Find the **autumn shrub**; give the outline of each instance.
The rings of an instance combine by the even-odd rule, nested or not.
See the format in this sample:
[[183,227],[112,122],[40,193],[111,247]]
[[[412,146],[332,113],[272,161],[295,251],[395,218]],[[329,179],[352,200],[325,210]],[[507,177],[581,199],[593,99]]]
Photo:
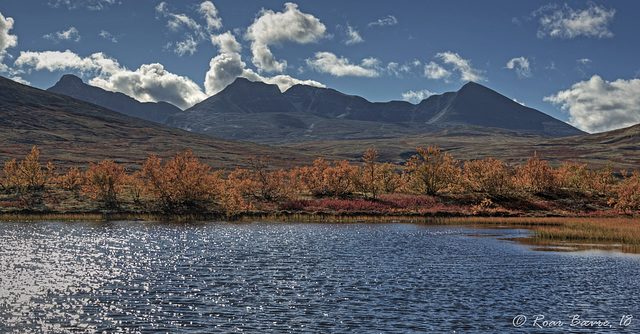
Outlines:
[[636,210],[640,209],[640,172],[636,171],[629,176],[623,179],[616,192],[616,198],[610,199],[610,204],[613,204],[615,209],[625,212],[632,210]]
[[76,192],[78,192],[82,186],[86,183],[86,179],[84,174],[76,167],[72,167],[67,173],[61,175],[57,175],[53,183],[58,187],[65,190],[70,190]]
[[381,164],[377,162],[378,154],[376,148],[369,148],[362,157],[363,163],[360,167],[353,172],[353,187],[355,191],[360,193],[366,198],[377,199],[380,194],[394,193],[403,187],[405,183],[405,179],[402,174],[396,172],[395,166],[389,163]]
[[183,152],[179,152],[165,163],[161,159],[154,156],[149,157],[144,163],[141,175],[144,191],[150,195],[157,203],[161,210],[168,213],[177,213],[206,210],[208,206],[220,198],[225,183],[221,180],[221,172],[212,172],[208,165],[200,163],[198,158],[192,155],[192,151],[188,150]]
[[615,192],[614,189],[619,179],[614,175],[612,162],[608,162],[603,169],[593,171],[589,182],[591,190],[596,193],[604,196],[609,195]]
[[587,168],[586,164],[581,165],[577,164],[564,163],[561,167],[557,170],[558,182],[560,186],[566,188],[576,191],[590,191],[593,175]]
[[85,192],[89,194],[93,198],[97,200],[106,208],[112,209],[119,207],[120,202],[119,198],[124,188],[127,178],[127,169],[111,160],[106,159],[97,164],[91,163],[90,169],[85,172],[84,176],[86,183],[83,187]]
[[546,192],[552,190],[557,184],[556,174],[552,167],[548,165],[547,161],[540,158],[536,151],[533,158],[528,159],[526,164],[517,168],[515,175],[515,186],[518,190],[533,192]]
[[405,166],[405,172],[408,177],[408,186],[411,191],[417,194],[435,195],[441,190],[451,187],[458,181],[459,170],[456,163],[448,152],[443,152],[436,146],[429,146],[426,148],[417,147],[417,154],[412,156],[407,162]]
[[472,191],[481,192],[485,192],[494,196],[508,192],[512,187],[512,177],[511,172],[505,162],[489,158],[482,160],[475,160],[467,162],[464,166],[464,175],[467,188]]
[[39,162],[40,152],[35,145],[33,146],[30,152],[25,158],[24,160],[19,161],[15,159],[6,162],[4,166],[4,185],[6,189],[21,190],[39,190],[44,188],[54,169],[54,165],[50,162],[44,166]]

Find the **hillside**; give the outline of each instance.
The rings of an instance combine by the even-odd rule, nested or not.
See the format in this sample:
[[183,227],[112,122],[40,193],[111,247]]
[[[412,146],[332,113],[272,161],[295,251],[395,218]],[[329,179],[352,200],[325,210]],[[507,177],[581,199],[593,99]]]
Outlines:
[[169,116],[165,124],[191,131],[224,137],[271,144],[282,144],[314,141],[389,138],[417,135],[457,126],[484,126],[554,137],[566,137],[586,133],[534,109],[525,107],[500,94],[481,85],[472,82],[465,85],[458,91],[432,96],[416,105],[402,101],[394,101],[383,103],[372,103],[361,97],[343,94],[335,90],[301,85],[293,86],[282,94],[277,86],[239,78],[221,92],[184,111]]
[[402,164],[416,152],[415,148],[435,145],[448,152],[456,159],[463,160],[481,159],[490,157],[502,160],[513,166],[522,164],[536,152],[556,167],[566,162],[577,163],[586,163],[592,168],[604,168],[609,161],[614,162],[614,169],[636,170],[640,169],[640,157],[637,153],[640,148],[640,125],[603,133],[561,138],[553,138],[494,128],[480,127],[455,127],[431,133],[390,139],[313,142],[284,145],[285,148],[306,152],[313,155],[321,152],[325,154],[346,156],[352,158],[358,158],[358,153],[369,147],[377,147],[382,160]]
[[153,153],[161,157],[168,157],[181,150],[190,149],[205,162],[216,168],[232,168],[244,165],[244,157],[251,155],[271,155],[277,165],[283,166],[307,163],[314,158],[296,154],[289,151],[250,143],[222,139],[193,133],[125,115],[96,105],[66,96],[44,91],[17,83],[0,76],[0,165],[12,158],[25,156],[33,145],[37,145],[42,151],[43,160],[52,161],[58,166],[67,166],[73,164],[87,165],[108,158],[124,164],[136,164]]
[[56,84],[46,91],[66,95],[77,99],[95,104],[121,113],[127,115],[160,123],[163,123],[167,117],[182,110],[170,103],[162,102],[155,103],[151,102],[140,102],[124,94],[107,91],[101,88],[92,86],[84,83],[81,79],[73,75],[64,75]]

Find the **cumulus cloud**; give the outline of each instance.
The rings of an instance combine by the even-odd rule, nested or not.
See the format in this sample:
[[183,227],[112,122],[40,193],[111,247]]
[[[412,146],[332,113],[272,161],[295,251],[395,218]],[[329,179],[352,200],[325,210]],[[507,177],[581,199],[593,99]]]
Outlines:
[[22,52],[13,64],[18,67],[36,70],[61,71],[75,70],[93,76],[89,83],[107,90],[123,93],[143,102],[154,102],[165,101],[173,104],[181,108],[186,108],[206,98],[199,86],[189,79],[166,71],[162,65],[157,63],[143,65],[135,71],[129,70],[122,66],[114,59],[108,57],[102,53],[95,53],[88,57],[82,57],[68,50],[63,52],[57,51],[35,52]]
[[344,42],[345,44],[350,46],[351,45],[362,43],[364,42],[364,39],[360,36],[359,32],[352,27],[348,25],[347,28],[346,33],[347,37]]
[[286,60],[277,61],[268,46],[281,44],[285,42],[293,42],[304,44],[316,42],[325,36],[326,28],[319,20],[312,15],[303,13],[299,10],[297,5],[293,3],[285,3],[285,11],[276,13],[270,10],[263,9],[248,29],[245,38],[251,42],[251,49],[253,56],[252,61],[259,71],[272,72],[283,72],[287,66]]
[[510,59],[506,66],[506,68],[513,70],[515,70],[519,78],[526,78],[531,77],[531,71],[530,64],[528,59],[524,57],[520,57],[516,58]]
[[311,80],[301,80],[285,75],[279,75],[271,77],[264,77],[247,68],[240,55],[241,47],[232,33],[228,32],[215,36],[211,38],[213,44],[219,47],[220,54],[210,60],[210,68],[205,77],[205,88],[206,94],[210,96],[219,92],[234,81],[237,77],[242,77],[252,81],[259,81],[271,84],[276,84],[281,91],[285,91],[292,86],[297,84],[301,84],[320,87],[326,87],[319,82]]
[[43,38],[50,40],[56,43],[60,42],[61,41],[70,41],[79,42],[81,39],[79,32],[75,27],[70,27],[70,28],[66,30],[44,35]]
[[380,61],[374,58],[370,58],[364,59],[360,65],[352,64],[347,58],[339,57],[332,53],[328,52],[317,52],[314,59],[307,59],[306,61],[309,66],[319,72],[324,73],[328,73],[332,75],[340,77],[345,76],[370,77],[376,77],[380,75],[376,67],[379,65]]
[[85,8],[92,11],[97,11],[102,10],[116,3],[116,0],[49,0],[48,2],[49,6],[56,8],[63,6],[67,7],[69,9]]
[[600,38],[608,38],[613,37],[613,33],[609,30],[609,26],[613,19],[616,11],[615,9],[608,9],[603,6],[599,6],[590,2],[586,9],[574,9],[566,4],[561,7],[557,5],[547,5],[542,7],[533,13],[533,17],[539,17],[540,26],[537,34],[539,38],[543,38],[547,36],[554,38],[571,39],[581,36]]
[[101,30],[100,34],[98,35],[105,39],[113,43],[118,43],[118,39],[106,30]]
[[211,40],[213,44],[219,47],[221,53],[226,53],[230,54],[235,53],[239,53],[241,50],[241,45],[237,41],[234,35],[229,31],[225,33],[211,36]]
[[166,101],[184,109],[189,107],[205,99],[206,97],[197,84],[189,79],[185,77],[166,71],[162,65],[158,63],[144,64],[141,67],[134,71],[123,69],[109,76],[99,76],[90,80],[89,84],[111,91],[121,92],[143,102],[151,102]]
[[13,18],[10,17],[6,18],[0,12],[0,72],[5,72],[9,69],[3,62],[4,58],[6,54],[6,49],[17,46],[17,40],[18,40],[16,35],[12,35],[8,32],[13,28],[14,22]]
[[464,59],[460,57],[457,53],[449,52],[444,52],[443,53],[439,53],[435,56],[439,58],[446,64],[452,65],[454,70],[458,71],[461,76],[461,80],[466,81],[484,81],[485,79],[482,75],[482,71],[472,68],[469,60]]
[[222,22],[221,18],[219,18],[217,9],[211,1],[206,1],[201,3],[197,11],[202,15],[203,15],[206,20],[207,24],[207,30],[218,30],[222,28]]
[[450,77],[451,73],[438,64],[432,61],[425,65],[424,70],[424,76],[430,79],[445,79],[449,77]]
[[379,19],[376,21],[368,23],[368,27],[381,26],[390,26],[397,25],[398,21],[395,16],[391,15],[387,16]]
[[587,132],[601,132],[634,125],[640,123],[640,79],[634,79],[628,80],[620,79],[611,82],[603,80],[600,76],[594,75],[589,80],[576,83],[569,89],[544,98],[544,100],[561,106],[562,110],[568,111],[570,116],[569,120],[571,124]]
[[414,91],[410,90],[410,91],[403,93],[402,94],[402,99],[411,103],[416,104],[429,97],[433,95],[435,95],[435,93],[431,92],[430,91],[425,89],[426,90]]

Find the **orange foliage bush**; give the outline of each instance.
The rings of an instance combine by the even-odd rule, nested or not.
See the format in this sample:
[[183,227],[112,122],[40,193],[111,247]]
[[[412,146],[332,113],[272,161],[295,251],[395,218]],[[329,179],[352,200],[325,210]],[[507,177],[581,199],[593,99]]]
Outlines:
[[205,210],[207,206],[220,198],[224,185],[220,172],[212,172],[208,165],[200,163],[198,158],[193,156],[192,151],[188,150],[183,152],[179,152],[163,165],[162,159],[152,156],[144,162],[141,175],[144,191],[156,200],[161,210],[170,213],[196,210],[200,211]]
[[489,158],[482,160],[476,160],[468,162],[464,165],[464,173],[466,184],[469,190],[488,193],[492,195],[498,195],[509,191],[512,186],[512,176],[510,171],[505,163],[499,160],[495,160],[491,158]]
[[640,172],[636,171],[630,176],[626,178],[622,181],[620,185],[617,189],[616,194],[617,199],[611,199],[609,204],[614,204],[614,208],[621,211],[626,212],[629,210],[635,210],[640,209]]
[[22,161],[18,161],[15,159],[6,162],[4,168],[4,185],[6,189],[27,190],[36,190],[44,188],[54,168],[53,164],[50,161],[46,166],[42,166],[39,161],[40,153],[36,146],[33,146],[29,154]]
[[417,147],[418,153],[410,158],[405,165],[405,172],[408,176],[408,186],[410,190],[419,194],[434,195],[439,191],[451,187],[458,181],[459,175],[459,169],[450,154],[443,152],[436,146],[429,146],[426,148]]
[[91,163],[89,170],[84,173],[86,183],[83,188],[85,192],[89,194],[93,198],[99,200],[106,208],[115,208],[119,206],[119,201],[118,196],[121,194],[127,179],[127,169],[110,160],[106,159],[98,164]]
[[523,166],[517,167],[515,175],[515,187],[520,190],[535,192],[545,192],[550,190],[556,186],[556,173],[546,160],[541,160],[536,151],[533,158],[528,159],[527,163]]

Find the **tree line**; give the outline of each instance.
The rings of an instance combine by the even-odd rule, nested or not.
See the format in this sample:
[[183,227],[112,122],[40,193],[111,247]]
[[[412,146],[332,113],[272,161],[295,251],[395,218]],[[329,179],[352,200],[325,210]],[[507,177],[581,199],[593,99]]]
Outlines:
[[351,163],[345,160],[330,162],[318,157],[312,165],[272,170],[269,157],[247,156],[247,168],[239,168],[229,172],[214,169],[203,163],[189,150],[178,152],[167,160],[152,155],[142,162],[137,170],[129,169],[111,160],[92,163],[82,169],[74,167],[64,173],[58,172],[53,164],[40,162],[40,150],[35,145],[23,160],[14,159],[5,163],[0,181],[0,189],[4,194],[16,196],[28,210],[33,194],[58,190],[68,192],[80,198],[90,199],[98,208],[118,210],[124,202],[147,210],[170,213],[206,212],[210,211],[237,212],[263,209],[271,205],[308,199],[331,198],[339,199],[356,198],[374,202],[386,194],[403,194],[433,196],[447,194],[482,193],[488,199],[503,196],[519,196],[525,194],[547,194],[568,191],[607,199],[612,207],[623,212],[640,209],[640,171],[614,173],[611,163],[601,170],[589,169],[586,164],[566,163],[555,169],[536,153],[523,165],[511,168],[503,161],[490,158],[467,161],[454,160],[450,154],[441,150],[436,146],[418,147],[416,153],[402,166],[379,162],[379,155],[375,148],[366,149],[360,163]]

